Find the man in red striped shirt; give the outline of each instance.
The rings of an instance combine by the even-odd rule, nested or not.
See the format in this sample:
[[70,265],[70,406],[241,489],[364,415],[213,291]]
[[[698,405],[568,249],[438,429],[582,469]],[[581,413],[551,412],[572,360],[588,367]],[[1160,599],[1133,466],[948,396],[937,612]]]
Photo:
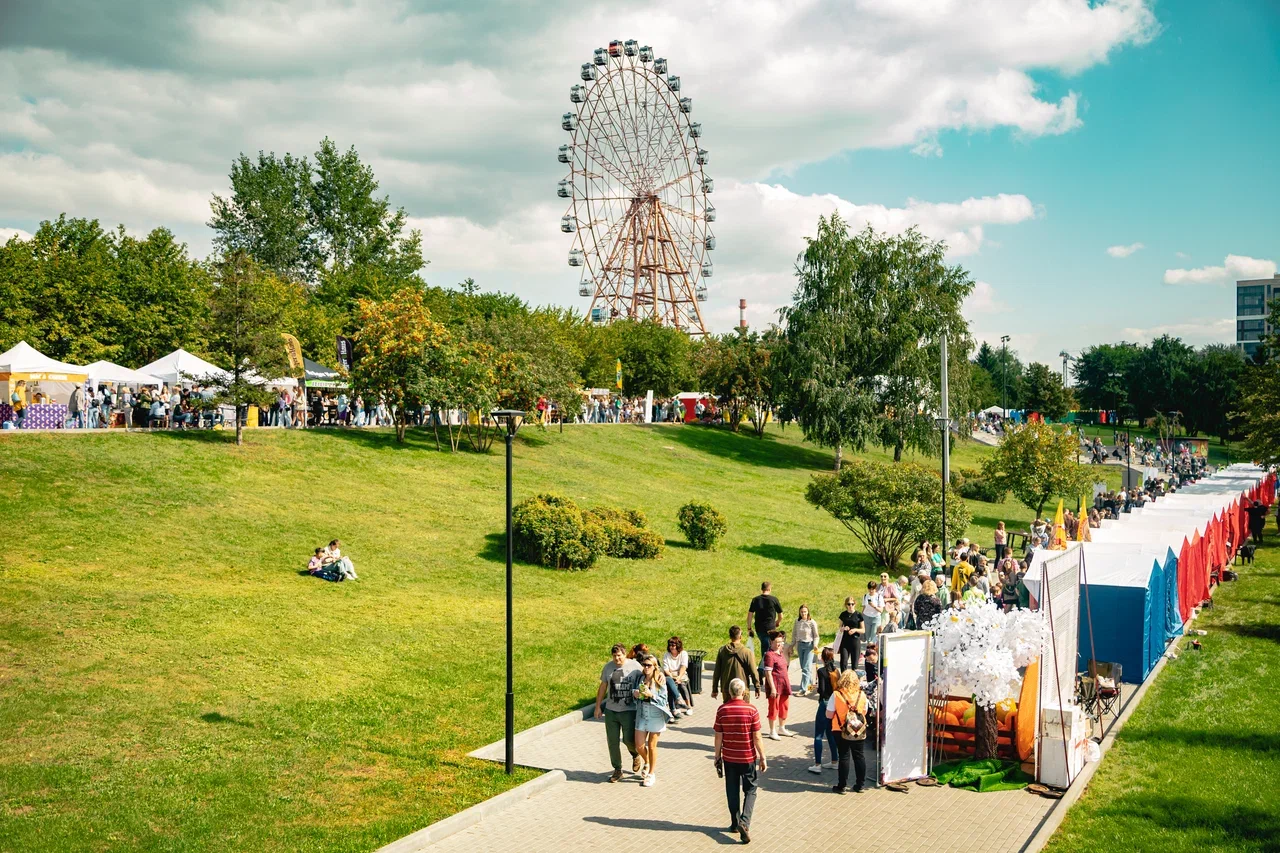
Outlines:
[[715,735],[715,763],[718,770],[722,770],[725,781],[727,801],[731,819],[730,832],[738,831],[742,843],[750,843],[749,827],[757,791],[757,768],[760,773],[767,771],[767,762],[763,749],[759,711],[746,700],[747,686],[743,680],[736,678],[729,683],[729,699],[717,711],[714,727]]

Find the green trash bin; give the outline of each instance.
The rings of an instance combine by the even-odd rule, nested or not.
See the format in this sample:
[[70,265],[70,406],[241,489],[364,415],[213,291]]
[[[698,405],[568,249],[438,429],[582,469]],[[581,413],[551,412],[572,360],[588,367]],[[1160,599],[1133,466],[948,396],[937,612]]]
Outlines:
[[687,672],[689,691],[693,694],[701,694],[702,688],[703,666],[706,654],[705,650],[687,650],[689,661]]

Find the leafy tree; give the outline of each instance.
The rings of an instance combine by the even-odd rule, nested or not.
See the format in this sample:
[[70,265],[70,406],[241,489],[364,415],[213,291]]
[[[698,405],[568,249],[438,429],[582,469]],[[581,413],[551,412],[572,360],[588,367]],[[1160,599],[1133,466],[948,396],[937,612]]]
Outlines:
[[1064,388],[1061,377],[1056,371],[1041,363],[1034,362],[1027,367],[1024,383],[1025,395],[1024,404],[1028,411],[1037,412],[1047,420],[1058,421],[1065,417],[1071,407],[1073,400],[1069,389]]
[[1272,361],[1251,368],[1244,385],[1244,390],[1239,406],[1239,412],[1246,451],[1254,459],[1263,465],[1280,464],[1280,367]]
[[1128,373],[1129,393],[1134,412],[1139,418],[1177,411],[1185,413],[1189,406],[1188,393],[1192,377],[1195,356],[1193,348],[1174,337],[1163,335],[1141,349],[1130,366]]
[[214,389],[218,400],[236,407],[236,444],[243,444],[242,422],[239,413],[242,405],[267,405],[273,395],[266,382],[287,375],[288,363],[281,334],[285,331],[284,320],[289,304],[298,297],[289,284],[259,266],[244,252],[238,251],[213,264],[213,286],[210,294],[207,336],[210,354],[228,367],[225,375],[199,378],[202,383]]
[[1192,366],[1189,388],[1189,401],[1185,411],[1187,428],[1194,434],[1200,432],[1218,436],[1223,443],[1234,437],[1239,428],[1239,421],[1234,409],[1239,405],[1249,366],[1240,350],[1234,346],[1222,344],[1204,346],[1197,354]]
[[540,396],[556,402],[567,409],[577,407],[581,401],[583,359],[575,338],[567,326],[565,313],[554,309],[539,309],[524,315],[497,315],[484,319],[477,318],[467,325],[470,339],[491,343],[497,351],[508,355],[501,363],[503,370],[499,378],[498,404],[503,407],[529,411],[534,410]]
[[1134,343],[1121,342],[1117,344],[1102,344],[1085,349],[1074,363],[1073,372],[1076,382],[1076,392],[1082,406],[1089,409],[1108,410],[1116,409],[1122,421],[1131,415],[1129,381],[1133,364],[1140,352],[1140,347]]
[[772,403],[771,349],[758,333],[741,328],[722,336],[709,336],[695,346],[692,358],[700,389],[714,394],[727,413],[730,429],[737,433],[744,417],[750,417],[755,435],[762,436]]
[[1009,429],[991,456],[983,463],[983,475],[994,488],[1012,492],[1018,500],[1041,516],[1046,502],[1053,496],[1076,497],[1088,488],[1091,481],[1090,471],[1078,463],[1079,437],[1074,431],[1039,423],[1029,423]]
[[975,411],[980,411],[994,405],[998,407],[1001,403],[1001,391],[997,381],[988,370],[976,361],[971,364],[970,386],[973,399],[970,407]]
[[877,233],[870,227],[852,237],[838,214],[819,220],[818,232],[797,261],[798,284],[791,306],[783,311],[795,385],[788,390],[807,438],[835,449],[838,468],[844,444],[860,449],[871,439],[892,450],[897,461],[907,447],[927,452],[937,449],[937,438],[931,419],[938,406],[939,340],[944,331],[960,344],[969,334],[959,306],[973,285],[964,269],[944,265],[945,244],[928,240],[913,229],[896,236]]
[[1003,346],[995,347],[984,341],[979,348],[975,358],[975,364],[983,369],[990,377],[996,397],[991,401],[983,406],[998,405],[1008,409],[1023,409],[1024,392],[1023,381],[1024,369],[1015,351]]
[[[639,396],[651,389],[658,397],[667,397],[686,389],[693,378],[690,363],[691,340],[685,331],[664,326],[652,319],[640,320],[625,320],[611,324],[611,330],[616,337],[618,358],[623,362],[623,393],[629,396]],[[608,366],[609,380],[607,388],[613,386],[612,376],[614,364]]]
[[[942,482],[939,473],[916,463],[887,464],[855,459],[847,463],[838,473],[815,475],[806,488],[805,497],[809,503],[828,512],[850,530],[867,551],[885,568],[895,570],[903,555],[916,543],[924,539],[941,541],[942,508],[941,503]],[[946,525],[949,535],[961,536],[972,519],[966,503],[948,486]]]
[[204,335],[212,282],[208,269],[189,257],[186,245],[181,243],[166,228],[157,228],[141,240],[128,236],[121,225],[113,237],[118,294],[123,307],[116,332],[117,360],[126,365],[139,365],[151,362],[180,347],[196,352],[208,351]]
[[246,252],[265,268],[283,278],[302,281],[315,281],[323,262],[312,214],[312,167],[306,157],[298,158],[286,153],[282,158],[259,151],[256,162],[243,153],[233,162],[230,177],[232,194],[228,199],[215,194],[211,202],[213,215],[208,224],[215,232],[213,243],[216,252],[225,256],[238,251]]
[[385,302],[361,300],[358,305],[355,362],[351,374],[353,389],[366,398],[381,399],[393,410],[397,442],[403,442],[408,425],[408,410],[423,406],[423,366],[429,362],[428,354],[448,345],[450,337],[446,328],[432,320],[419,291],[407,289],[398,292]]

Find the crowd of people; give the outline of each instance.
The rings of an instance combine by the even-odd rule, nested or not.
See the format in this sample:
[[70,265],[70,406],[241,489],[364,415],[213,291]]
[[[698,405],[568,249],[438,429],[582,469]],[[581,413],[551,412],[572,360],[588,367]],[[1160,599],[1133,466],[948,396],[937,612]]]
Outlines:
[[[884,635],[924,627],[947,608],[963,608],[971,602],[993,600],[1007,607],[1026,606],[1025,563],[1008,552],[1003,522],[996,532],[995,563],[989,573],[987,555],[963,537],[949,550],[921,542],[910,575],[894,579],[886,572],[868,583],[864,595],[847,597],[825,645],[821,625],[807,604],[798,606],[789,630],[783,624],[788,612],[766,581],[746,609],[747,636],[739,625],[729,627],[728,642],[717,651],[711,679],[711,699],[725,698],[715,717],[714,764],[725,781],[730,828],[747,843],[761,773],[768,769],[765,740],[780,741],[798,734],[788,727],[792,695],[814,696],[813,763],[806,769],[817,776],[834,769],[833,794],[860,793],[867,787],[867,744],[874,748]],[[661,734],[693,711],[688,675],[689,659],[680,637],[672,636],[661,659],[644,644],[615,644],[599,678],[594,714],[604,721],[611,767],[610,783],[624,780],[623,747],[631,756],[631,772],[643,788],[656,785]],[[799,684],[792,685],[791,662],[798,658]],[[766,698],[764,718],[749,698]]]

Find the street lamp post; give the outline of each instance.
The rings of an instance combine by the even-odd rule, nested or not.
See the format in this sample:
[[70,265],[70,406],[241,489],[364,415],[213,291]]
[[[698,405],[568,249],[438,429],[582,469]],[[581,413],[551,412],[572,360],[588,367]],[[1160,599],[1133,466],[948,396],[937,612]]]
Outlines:
[[940,416],[935,420],[942,432],[942,450],[941,537],[941,545],[945,552],[947,546],[946,527],[946,498],[949,481],[949,429],[950,425],[949,410],[947,335],[944,331],[940,341],[940,359],[941,365],[940,388]]
[[1010,339],[1009,335],[1004,335],[1000,338],[1002,345],[1002,379],[1003,383],[1002,402],[1003,419],[1007,420],[1007,370],[1008,366],[1007,359],[1007,344]]
[[513,439],[525,416],[524,411],[512,410],[492,410],[489,415],[499,424],[505,426],[506,470],[506,653],[505,736],[505,771],[509,776],[514,772],[514,703],[513,680],[513,591],[512,484],[512,461]]

